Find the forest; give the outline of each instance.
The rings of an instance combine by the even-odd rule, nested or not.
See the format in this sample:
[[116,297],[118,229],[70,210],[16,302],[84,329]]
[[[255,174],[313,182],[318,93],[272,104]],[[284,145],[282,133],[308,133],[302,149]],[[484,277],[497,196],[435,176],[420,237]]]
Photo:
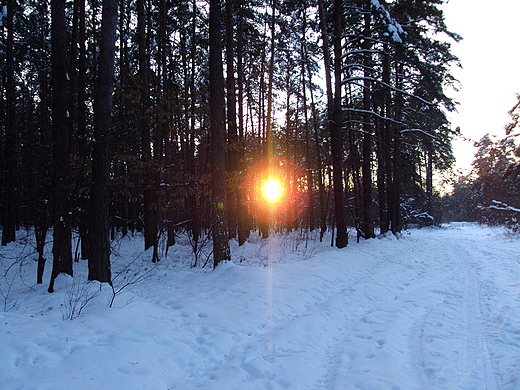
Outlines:
[[[51,240],[53,260],[49,292],[58,273],[72,274],[74,261],[88,258],[89,280],[111,283],[110,242],[117,236],[142,235],[145,249],[152,248],[154,263],[175,246],[176,238],[183,233],[191,239],[194,255],[193,266],[198,266],[197,249],[210,239],[214,264],[230,259],[229,240],[243,244],[251,234],[268,235],[290,230],[333,232],[333,245],[344,248],[355,231],[357,241],[388,232],[397,233],[410,224],[436,224],[449,203],[453,206],[443,215],[457,220],[462,214],[454,205],[461,203],[468,219],[480,218],[475,197],[488,197],[488,210],[513,211],[517,205],[481,190],[494,186],[481,180],[501,181],[498,175],[484,175],[494,157],[515,184],[514,143],[481,139],[481,158],[475,162],[479,180],[458,178],[453,196],[443,198],[434,187],[434,172],[449,170],[454,162],[450,141],[458,135],[446,116],[457,107],[450,95],[458,86],[449,69],[460,64],[450,47],[462,38],[445,26],[441,0],[301,0],[295,1],[273,0],[72,0],[4,0],[0,28],[1,85],[0,98],[0,195],[2,246],[16,240],[17,229],[33,229],[38,253],[38,283],[43,283],[45,244]],[[266,185],[278,187],[279,195],[261,197]],[[503,148],[502,160],[491,152]]]

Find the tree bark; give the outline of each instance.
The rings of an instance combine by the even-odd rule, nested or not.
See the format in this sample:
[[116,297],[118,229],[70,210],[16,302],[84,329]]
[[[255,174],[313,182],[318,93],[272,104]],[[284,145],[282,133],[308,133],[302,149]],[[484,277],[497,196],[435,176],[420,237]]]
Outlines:
[[273,149],[272,126],[272,117],[273,95],[274,64],[275,54],[275,22],[276,0],[272,0],[272,4],[271,5],[272,11],[270,27],[271,31],[270,53],[270,57],[268,69],[267,105],[266,126],[266,157],[270,160],[273,156]]
[[90,207],[91,213],[91,226],[89,235],[91,240],[89,261],[88,265],[89,271],[88,279],[111,284],[110,250],[109,235],[109,187],[110,161],[110,128],[113,94],[115,49],[117,14],[117,0],[103,0],[101,32],[98,73],[94,106],[94,134],[92,168],[91,203]]
[[371,15],[367,12],[364,16],[364,28],[362,49],[364,50],[363,61],[364,77],[365,75],[363,94],[363,108],[365,112],[363,116],[362,173],[362,212],[361,231],[364,238],[366,239],[375,237],[372,215],[372,173],[371,169],[372,151],[372,132],[371,115],[368,113],[371,109],[371,98],[372,84],[370,80],[371,74],[371,55],[369,52],[371,48]]
[[[234,64],[234,10],[235,0],[228,0],[226,4],[226,71],[227,75],[226,80],[227,104],[227,122],[228,126],[227,131],[228,136],[227,149],[227,170],[232,177],[238,177],[237,173],[239,165],[239,155],[240,145],[238,141],[236,102],[236,94]],[[237,234],[238,222],[238,205],[240,197],[238,182],[237,185],[230,186],[228,206],[228,216],[230,237],[235,238]]]
[[426,210],[430,215],[432,214],[433,200],[433,153],[432,146],[428,145],[425,152],[426,164],[426,205]]
[[[395,118],[398,123],[393,123],[392,130],[393,130],[391,163],[392,169],[392,187],[389,191],[389,209],[391,230],[395,234],[399,233],[402,229],[402,223],[400,209],[400,190],[401,180],[400,176],[401,164],[401,125],[403,105],[402,96],[399,92],[396,96],[394,105],[395,109]],[[403,66],[402,64],[397,64],[396,67],[395,84],[397,89],[401,89]]]
[[331,142],[332,168],[332,176],[334,199],[334,208],[335,224],[337,232],[336,239],[336,246],[339,248],[345,247],[348,243],[348,234],[346,228],[346,222],[344,204],[342,165],[343,147],[343,143],[341,135],[342,127],[341,92],[341,53],[342,17],[342,8],[340,0],[335,0],[334,5],[334,51],[335,57],[334,62],[335,88],[334,95],[332,88],[329,42],[324,4],[323,0],[318,0],[320,24],[322,39],[322,45],[324,57],[326,90],[327,96],[327,126],[329,131]]
[[[309,121],[308,109],[307,105],[306,78],[306,67],[308,64],[307,51],[305,46],[306,42],[307,15],[305,9],[303,9],[303,21],[300,47],[301,45],[301,73],[302,93],[302,97],[304,120],[305,144],[305,154],[307,185],[307,196],[308,200],[307,215],[307,225],[310,231],[313,231],[315,227],[315,220],[313,192],[312,158],[311,153],[311,145]],[[312,85],[311,76],[309,73],[309,85]],[[311,96],[312,94],[312,88],[311,90]]]
[[[51,223],[50,219],[49,210],[50,206],[48,202],[50,190],[51,179],[50,175],[51,169],[50,143],[51,133],[50,109],[51,103],[49,88],[49,76],[46,70],[49,66],[49,61],[45,52],[42,50],[38,57],[38,65],[39,73],[38,78],[40,86],[39,93],[40,104],[39,115],[39,147],[36,153],[37,167],[35,167],[36,181],[36,188],[34,192],[33,220],[36,240],[36,249],[38,253],[37,283],[42,285],[46,261],[44,256],[44,252],[47,234]],[[44,2],[39,5],[38,10],[39,17],[43,19],[48,17],[48,4]],[[43,30],[39,36],[39,46],[44,48],[47,44],[46,34]]]
[[[243,0],[238,0],[238,23],[237,46],[237,72],[238,94],[238,135],[240,146],[238,159],[240,164],[241,166],[244,156],[244,74],[244,66],[243,62],[244,48],[244,40],[243,36],[244,30]],[[241,196],[239,194],[237,207],[238,228],[238,239],[239,245],[243,245],[248,237],[249,230],[247,224],[247,211]]]
[[[87,59],[86,40],[86,17],[85,0],[79,0],[78,9],[79,14],[78,37],[78,81],[77,112],[77,131],[78,153],[81,162],[85,164],[89,158],[89,152],[87,132],[87,70],[86,57]],[[79,224],[78,228],[81,242],[81,259],[89,259],[89,240],[88,235],[90,222],[89,219],[89,198],[84,194],[79,194],[79,200],[81,211]],[[86,174],[79,179],[83,182],[80,186],[88,187],[88,179]]]
[[211,138],[211,148],[213,157],[212,172],[212,223],[214,268],[222,261],[231,259],[228,237],[226,201],[225,143],[225,132],[224,89],[221,34],[220,30],[221,22],[220,11],[221,5],[219,0],[210,0],[210,21],[209,25],[210,41],[210,116]]
[[14,14],[15,0],[9,0],[7,11],[7,83],[6,87],[7,103],[7,108],[5,126],[5,137],[2,173],[2,190],[1,194],[2,206],[1,218],[2,230],[2,245],[5,245],[16,240],[16,207],[15,198],[16,176],[15,172],[16,168],[16,136],[17,132],[16,119],[16,103],[15,84],[14,61]]
[[[137,0],[138,24],[139,67],[140,83],[141,81],[141,116],[139,128],[140,128],[142,152],[142,157],[144,168],[144,194],[143,201],[145,250],[153,246],[157,248],[158,234],[158,205],[156,199],[156,195],[154,179],[154,165],[152,159],[151,144],[150,123],[148,111],[149,105],[149,98],[150,92],[149,88],[148,45],[146,31],[146,20],[144,0]],[[155,263],[158,259],[155,255],[158,251],[154,250],[152,259]]]
[[[270,42],[270,56],[267,73],[268,73],[267,100],[267,109],[265,117],[265,151],[264,149],[265,157],[269,162],[273,157],[273,148],[272,125],[273,88],[274,70],[275,46],[275,24],[276,0],[272,0],[271,7],[272,12],[270,22],[271,37]],[[268,220],[264,221],[259,221],[260,229],[262,234],[262,238],[268,238],[270,226],[270,222]],[[262,120],[264,119],[262,114]]]
[[344,206],[344,197],[342,168],[343,152],[342,125],[343,120],[342,109],[342,47],[341,43],[342,39],[342,0],[334,0],[334,64],[335,86],[334,96],[333,119],[329,124],[330,135],[331,139],[331,149],[333,169],[333,181],[336,229],[336,247],[342,248],[348,245],[348,236]]
[[51,0],[51,45],[52,49],[51,58],[52,113],[52,130],[54,177],[53,181],[54,195],[52,199],[53,221],[54,230],[53,235],[53,267],[48,292],[53,292],[55,278],[61,273],[73,275],[72,260],[71,231],[69,210],[70,160],[70,136],[67,123],[67,102],[68,96],[66,56],[67,58],[66,41],[67,36],[65,10],[65,0]]
[[[185,54],[187,50],[183,49],[183,67],[185,75],[186,92],[190,97],[187,101],[186,112],[189,113],[189,127],[184,147],[185,153],[185,158],[188,163],[188,172],[191,177],[195,177],[197,170],[195,151],[196,113],[198,105],[195,83],[196,79],[196,55],[197,17],[197,7],[196,0],[192,1],[191,25],[190,32],[191,44],[190,49],[191,53],[189,65],[187,56]],[[201,215],[199,201],[199,197],[196,191],[191,191],[187,197],[187,206],[189,214],[189,221],[188,225],[192,235],[193,245],[195,254],[197,252],[201,233]],[[181,45],[186,46],[185,39]],[[198,265],[195,262],[194,266]]]
[[[327,104],[326,127],[330,135],[330,129],[333,116],[333,96],[331,74],[331,65],[328,33],[327,28],[327,22],[323,0],[318,0],[318,7],[320,26],[322,41],[322,50],[324,55],[325,81]],[[327,207],[322,203],[321,223],[320,240],[322,240],[326,229],[326,223]],[[323,180],[320,179],[321,183],[320,198],[323,202],[324,198]],[[317,128],[315,132],[316,136],[316,149],[319,156],[319,144]]]
[[[391,165],[390,138],[390,124],[388,120],[379,119],[378,134],[377,157],[378,161],[377,173],[378,187],[379,212],[380,228],[380,235],[389,231],[389,215],[388,192],[390,191],[392,179]],[[383,117],[391,117],[390,108],[391,102],[389,89],[385,88],[382,102],[381,103],[381,113]],[[382,62],[382,80],[385,85],[390,85],[390,64],[389,55],[385,53]]]

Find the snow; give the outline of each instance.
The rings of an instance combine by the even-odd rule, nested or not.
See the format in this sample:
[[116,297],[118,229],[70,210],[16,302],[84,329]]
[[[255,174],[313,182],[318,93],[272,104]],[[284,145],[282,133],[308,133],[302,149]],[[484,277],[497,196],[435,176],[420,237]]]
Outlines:
[[402,36],[406,36],[406,33],[402,27],[390,14],[384,5],[378,0],[371,0],[371,4],[380,14],[381,21],[386,24],[389,33],[384,33],[385,36],[390,36],[393,42],[398,43],[403,43]]
[[0,27],[3,27],[3,19],[7,17],[8,13],[8,9],[6,5],[5,4],[2,8],[0,15]]
[[499,210],[508,211],[520,212],[520,209],[512,206],[510,206],[500,201],[496,200],[492,200],[493,205],[488,206],[488,208],[493,209]]
[[46,287],[31,284],[37,268],[29,236],[24,243],[0,247],[1,276],[0,292],[8,311],[0,312],[0,388],[32,390],[109,389],[226,389],[519,389],[520,327],[520,240],[500,230],[471,224],[459,224],[440,229],[410,230],[398,239],[391,235],[351,244],[342,250],[329,247],[330,237],[322,243],[300,234],[274,236],[264,241],[254,235],[244,246],[231,245],[234,262],[225,262],[214,270],[189,267],[188,240],[181,237],[161,262],[152,265],[150,252],[141,252],[142,239],[121,239],[113,243],[114,288],[119,289],[111,308],[107,304],[113,296],[110,286],[84,282],[87,270],[84,260],[75,264],[75,277],[58,276],[53,294],[46,293]]

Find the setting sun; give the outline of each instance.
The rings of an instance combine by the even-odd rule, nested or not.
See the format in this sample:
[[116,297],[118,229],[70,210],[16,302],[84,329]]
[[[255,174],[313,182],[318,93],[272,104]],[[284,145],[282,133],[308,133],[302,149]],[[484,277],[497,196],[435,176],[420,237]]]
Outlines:
[[285,190],[281,180],[275,177],[270,177],[262,184],[261,191],[262,197],[270,204],[275,204],[281,201],[285,193]]
[[306,179],[306,175],[298,165],[286,158],[261,159],[246,170],[241,185],[241,191],[244,204],[249,212],[258,220],[272,224],[279,224],[291,221],[297,218],[308,205],[308,192],[303,189],[302,185]]

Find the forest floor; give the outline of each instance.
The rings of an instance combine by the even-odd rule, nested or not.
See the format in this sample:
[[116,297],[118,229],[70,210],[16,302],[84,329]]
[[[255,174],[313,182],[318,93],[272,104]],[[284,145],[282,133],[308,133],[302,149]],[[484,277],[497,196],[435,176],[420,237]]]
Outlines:
[[[302,234],[276,235],[265,241],[253,235],[244,247],[232,246],[234,262],[221,264],[217,269],[192,268],[189,241],[181,237],[157,265],[150,262],[151,252],[142,252],[142,239],[126,237],[113,243],[114,292],[108,285],[85,283],[87,268],[85,260],[75,264],[75,278],[59,276],[54,294],[46,293],[47,285],[35,285],[36,258],[30,236],[0,250],[0,305],[0,389],[68,390],[72,389],[233,390],[272,389],[316,390],[377,389],[520,389],[520,238],[509,236],[504,230],[469,224],[453,224],[441,229],[408,230],[398,239],[391,235],[351,244],[340,250]],[[199,254],[202,264],[209,253],[208,247]]]

